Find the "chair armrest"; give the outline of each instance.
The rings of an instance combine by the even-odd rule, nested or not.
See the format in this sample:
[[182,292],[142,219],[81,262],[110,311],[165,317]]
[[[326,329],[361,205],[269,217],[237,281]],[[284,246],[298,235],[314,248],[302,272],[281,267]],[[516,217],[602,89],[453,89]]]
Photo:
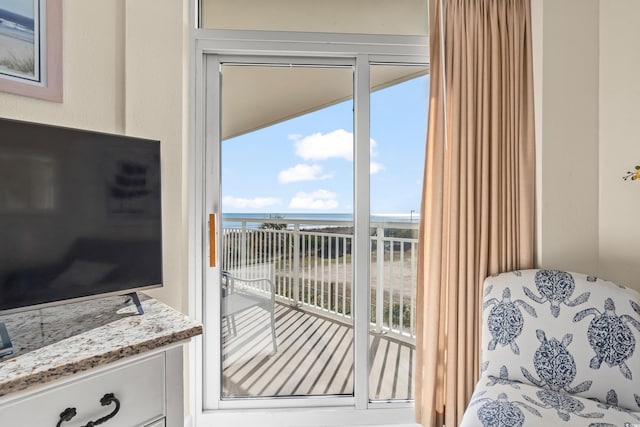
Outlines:
[[267,291],[270,295],[272,301],[275,301],[275,286],[272,280],[268,278],[255,278],[251,279],[243,278],[231,275],[228,271],[222,271],[222,277],[226,280],[227,290],[227,294],[230,295],[236,291],[236,284],[239,284],[242,288],[247,289],[254,290],[259,289],[265,291],[261,286],[252,286],[260,283],[265,283],[269,286]]

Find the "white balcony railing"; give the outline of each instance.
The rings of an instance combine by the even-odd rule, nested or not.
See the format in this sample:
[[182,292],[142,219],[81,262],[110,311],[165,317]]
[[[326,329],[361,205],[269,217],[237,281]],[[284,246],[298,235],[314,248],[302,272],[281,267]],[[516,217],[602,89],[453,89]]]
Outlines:
[[[246,278],[270,277],[276,286],[276,297],[278,301],[351,323],[352,270],[351,255],[353,232],[352,222],[307,220],[234,218],[223,224],[222,268],[238,276]],[[417,276],[417,223],[395,222],[371,222],[371,303],[370,310],[372,331],[391,334],[403,340],[411,342],[415,339],[415,299]]]

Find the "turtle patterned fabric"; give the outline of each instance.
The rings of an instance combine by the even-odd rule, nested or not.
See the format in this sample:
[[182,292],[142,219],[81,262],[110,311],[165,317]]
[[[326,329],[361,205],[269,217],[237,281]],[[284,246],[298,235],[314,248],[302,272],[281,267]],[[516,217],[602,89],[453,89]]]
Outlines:
[[[468,411],[476,415],[471,425],[567,425],[602,426],[611,424],[620,426],[640,424],[636,417],[640,412],[640,302],[639,292],[595,277],[555,270],[523,270],[500,274],[486,279],[484,287],[482,337],[482,373]],[[486,394],[477,394],[481,388]],[[465,420],[472,420],[465,414]]]
[[601,427],[608,426],[621,427],[634,426],[640,422],[636,419],[637,413],[604,404],[593,400],[559,391],[554,391],[527,384],[518,383],[519,387],[515,388],[510,384],[505,383],[487,384],[487,381],[480,381],[476,388],[461,422],[460,427],[509,427],[513,426],[532,427],[551,427],[555,426],[578,427]]
[[640,331],[640,322],[628,315],[616,316],[615,305],[611,298],[606,298],[602,312],[595,308],[588,308],[577,313],[574,317],[574,322],[578,322],[590,315],[595,315],[589,325],[588,332],[589,342],[596,354],[591,360],[590,367],[598,370],[604,361],[609,367],[618,366],[623,376],[629,380],[633,380],[633,374],[625,362],[635,353],[636,341],[631,326]]

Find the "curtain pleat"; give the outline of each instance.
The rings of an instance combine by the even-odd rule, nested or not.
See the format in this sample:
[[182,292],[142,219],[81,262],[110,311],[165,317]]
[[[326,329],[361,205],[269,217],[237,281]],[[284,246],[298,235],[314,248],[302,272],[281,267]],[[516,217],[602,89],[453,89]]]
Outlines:
[[479,375],[479,358],[482,282],[487,275],[509,270],[533,267],[534,245],[534,172],[535,168],[530,0],[442,0],[444,20],[444,52],[440,23],[440,0],[430,0],[430,48],[431,92],[420,235],[418,285],[418,326],[416,369],[416,411],[418,422],[425,426],[456,426],[461,418]]

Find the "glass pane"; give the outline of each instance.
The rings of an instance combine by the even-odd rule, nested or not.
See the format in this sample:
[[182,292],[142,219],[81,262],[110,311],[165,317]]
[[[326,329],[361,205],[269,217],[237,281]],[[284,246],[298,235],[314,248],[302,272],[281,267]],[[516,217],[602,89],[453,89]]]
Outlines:
[[[370,383],[370,400],[414,399],[415,334],[417,263],[417,244],[425,150],[428,97],[428,77],[426,67],[372,65],[371,70],[371,161],[370,166],[371,188],[371,286]],[[393,85],[384,84],[394,75],[398,76]]]
[[222,118],[221,183],[223,227],[221,295],[222,381],[222,398],[353,395],[353,323],[351,314],[353,214],[353,131],[352,68],[320,68],[229,65],[222,66]]
[[427,35],[427,0],[274,0],[201,0],[201,27],[209,29],[289,31],[373,34]]

